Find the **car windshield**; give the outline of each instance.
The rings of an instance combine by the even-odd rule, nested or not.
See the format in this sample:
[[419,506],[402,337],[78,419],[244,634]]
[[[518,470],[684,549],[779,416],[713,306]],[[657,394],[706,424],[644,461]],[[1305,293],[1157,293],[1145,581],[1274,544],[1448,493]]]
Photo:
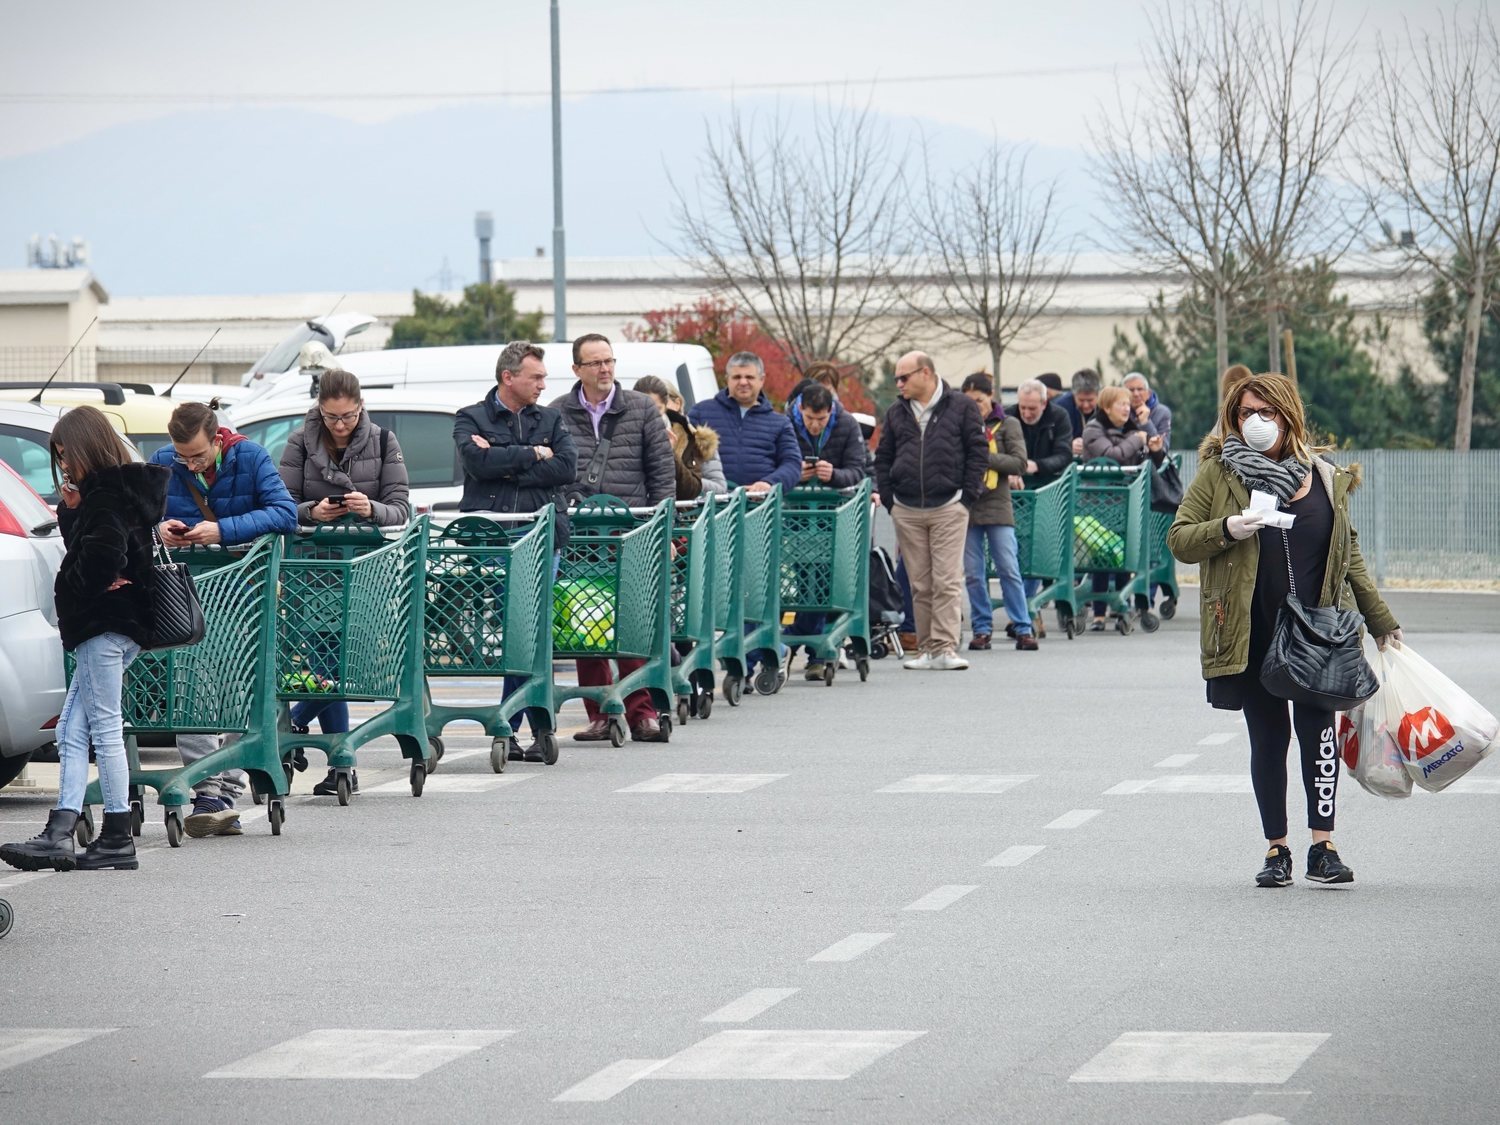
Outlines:
[[332,337],[324,330],[312,328],[304,324],[265,354],[256,364],[253,370],[257,373],[281,373],[292,369],[296,364],[300,350],[304,344],[313,341],[317,341],[332,349]]
[[143,459],[148,460],[157,450],[170,443],[170,436],[165,433],[131,433],[125,436],[136,446]]

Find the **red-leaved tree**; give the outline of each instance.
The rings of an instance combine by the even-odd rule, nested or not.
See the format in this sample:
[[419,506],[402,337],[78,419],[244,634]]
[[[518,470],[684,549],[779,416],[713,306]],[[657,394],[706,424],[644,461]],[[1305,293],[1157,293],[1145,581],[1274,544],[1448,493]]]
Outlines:
[[[641,324],[627,324],[623,330],[624,339],[635,342],[685,343],[703,346],[712,355],[715,372],[721,384],[728,357],[740,352],[750,352],[761,358],[766,370],[765,394],[780,408],[813,361],[800,362],[786,348],[728,302],[712,298],[701,298],[690,306],[680,305],[644,313]],[[849,410],[873,414],[876,408],[864,387],[857,367],[835,362],[843,377],[838,390],[841,403]]]

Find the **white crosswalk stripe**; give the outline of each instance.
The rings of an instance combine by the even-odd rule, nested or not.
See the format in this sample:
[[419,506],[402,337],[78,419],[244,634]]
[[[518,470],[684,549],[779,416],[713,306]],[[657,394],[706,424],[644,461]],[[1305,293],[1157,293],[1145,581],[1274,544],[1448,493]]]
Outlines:
[[[457,774],[443,773],[431,775],[425,779],[423,786],[424,795],[448,793],[482,793],[505,787],[512,786],[541,775],[534,772],[524,773],[490,774]],[[374,796],[410,795],[411,790],[409,780],[398,779],[362,790],[363,794]]]
[[516,1033],[510,1030],[391,1030],[319,1029],[280,1043],[204,1075],[208,1078],[235,1079],[264,1079],[413,1080],[463,1056],[476,1052]]
[[883,794],[928,794],[932,793],[957,794],[997,794],[1006,792],[1032,779],[1036,775],[968,775],[946,774],[918,774],[875,790]]
[[0,1028],[0,1071],[35,1060],[117,1030],[113,1028]]
[[986,866],[1004,867],[1017,866],[1045,850],[1045,845],[1012,845],[987,862]]
[[1245,794],[1253,792],[1250,775],[1170,775],[1151,779],[1122,781],[1104,792],[1106,796],[1147,794]]
[[852,960],[894,936],[894,933],[855,933],[807,959],[811,962],[846,962]]
[[713,1023],[739,1023],[753,1019],[767,1011],[776,1004],[799,992],[799,988],[765,988],[753,990],[702,1018],[700,1022]]
[[734,1030],[720,1032],[669,1058],[662,1066],[647,1073],[646,1080],[692,1079],[697,1080],[837,1080],[849,1078],[887,1054],[917,1039],[926,1032],[899,1030]]
[[743,793],[786,777],[788,774],[711,774],[669,773],[617,790],[618,793],[664,793],[731,794]]
[[1124,1033],[1071,1076],[1069,1082],[1112,1083],[1221,1083],[1279,1084],[1287,1081],[1330,1036],[1325,1033],[1243,1032],[1167,1032],[1139,1031]]

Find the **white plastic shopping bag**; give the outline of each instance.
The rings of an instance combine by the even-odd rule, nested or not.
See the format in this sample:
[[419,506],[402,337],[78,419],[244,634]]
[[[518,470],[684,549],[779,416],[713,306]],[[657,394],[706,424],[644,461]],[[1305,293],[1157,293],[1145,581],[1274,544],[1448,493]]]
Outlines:
[[1395,737],[1390,731],[1386,719],[1384,675],[1383,665],[1377,664],[1377,671],[1382,673],[1382,687],[1370,699],[1338,717],[1338,742],[1340,754],[1349,773],[1361,787],[1373,795],[1389,799],[1398,799],[1410,796],[1413,784]]
[[1417,785],[1435,793],[1464,775],[1492,752],[1500,735],[1500,720],[1406,645],[1393,642],[1381,654],[1385,723],[1394,737],[1406,769]]

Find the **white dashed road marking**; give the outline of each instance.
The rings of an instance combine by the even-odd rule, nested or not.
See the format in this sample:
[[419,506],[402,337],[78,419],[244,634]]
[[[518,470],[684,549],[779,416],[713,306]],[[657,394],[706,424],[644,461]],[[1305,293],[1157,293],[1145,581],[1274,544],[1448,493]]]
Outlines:
[[[480,793],[514,785],[541,775],[532,772],[501,774],[434,774],[425,779],[423,789],[424,795],[446,793]],[[374,796],[402,795],[411,796],[410,780],[399,779],[372,787],[364,792]]]
[[1172,755],[1156,763],[1155,768],[1166,769],[1180,768],[1189,764],[1198,759],[1200,755],[1191,753]]
[[514,1034],[511,1030],[373,1030],[319,1029],[276,1045],[207,1074],[205,1078],[378,1080],[413,1080],[446,1064]]
[[664,1065],[646,1075],[647,1080],[841,1080],[849,1078],[885,1055],[926,1034],[921,1031],[889,1030],[735,1030],[720,1032],[669,1058]]
[[905,907],[905,911],[940,911],[979,888],[974,885],[945,885],[937,888]]
[[851,961],[871,949],[895,935],[891,933],[855,933],[809,958],[809,962],[844,962]]
[[1093,809],[1075,809],[1059,817],[1044,827],[1053,830],[1066,830],[1079,827],[1098,815],[1103,810]]
[[1243,794],[1253,792],[1250,775],[1174,775],[1142,780],[1130,780],[1119,783],[1106,791],[1104,795],[1170,794]]
[[1017,866],[1038,854],[1046,847],[1042,845],[1012,845],[987,862],[986,866],[1006,867]]
[[113,1028],[88,1029],[84,1028],[0,1028],[0,1071],[35,1060],[117,1030]]
[[765,988],[753,990],[702,1018],[701,1022],[718,1023],[736,1023],[745,1022],[755,1018],[783,1000],[799,992],[799,988]]
[[786,777],[788,774],[704,774],[670,773],[615,791],[619,793],[665,793],[732,794],[743,793]]
[[976,775],[922,774],[912,776],[877,790],[876,793],[948,793],[993,794],[1003,793],[1033,778],[1036,775]]
[[610,1099],[665,1064],[668,1060],[653,1060],[623,1059],[609,1065],[554,1098],[554,1102],[602,1102]]
[[1159,1032],[1137,1031],[1123,1034],[1071,1076],[1069,1082],[1128,1083],[1241,1083],[1278,1084],[1286,1082],[1330,1036],[1324,1033],[1236,1032]]
[[1214,746],[1226,744],[1235,740],[1238,736],[1238,732],[1216,732],[1208,735],[1200,739],[1197,744],[1201,746]]

